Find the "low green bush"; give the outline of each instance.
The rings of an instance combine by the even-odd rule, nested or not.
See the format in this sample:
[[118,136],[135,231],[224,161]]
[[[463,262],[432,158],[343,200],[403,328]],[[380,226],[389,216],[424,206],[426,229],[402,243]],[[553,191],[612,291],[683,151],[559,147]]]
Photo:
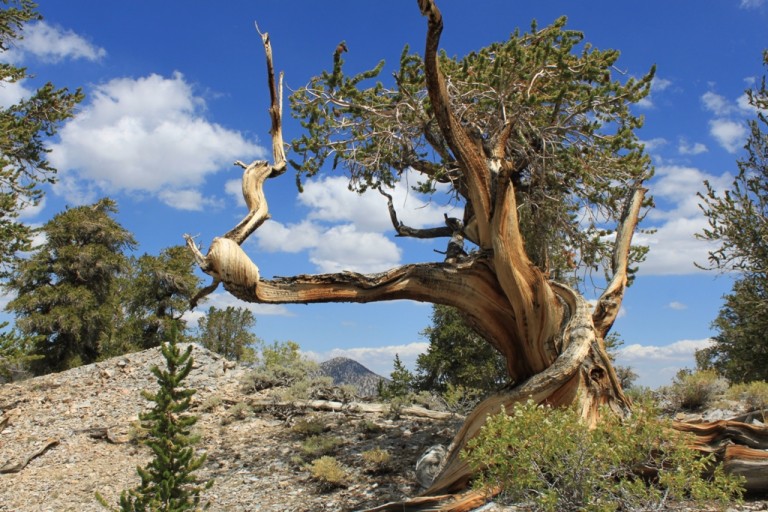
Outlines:
[[509,414],[503,411],[490,417],[478,435],[469,442],[463,456],[480,475],[476,485],[503,489],[502,498],[542,511],[577,511],[658,510],[673,502],[715,503],[725,506],[741,499],[743,491],[741,480],[724,474],[720,465],[713,470],[712,456],[703,457],[689,447],[690,437],[673,430],[668,422],[659,419],[649,404],[638,404],[630,417],[622,421],[606,411],[603,420],[593,430],[583,423],[574,408],[552,409],[529,402],[515,405]]

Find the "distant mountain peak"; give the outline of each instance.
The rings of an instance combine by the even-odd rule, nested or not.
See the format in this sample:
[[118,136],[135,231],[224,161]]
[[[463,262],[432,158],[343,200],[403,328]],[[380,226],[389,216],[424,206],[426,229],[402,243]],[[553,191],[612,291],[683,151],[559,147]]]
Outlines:
[[388,382],[388,379],[376,374],[358,362],[352,359],[344,357],[337,357],[320,363],[320,370],[321,374],[332,378],[334,385],[350,385],[355,387],[359,395],[364,396],[375,396],[378,391],[379,381],[383,381]]

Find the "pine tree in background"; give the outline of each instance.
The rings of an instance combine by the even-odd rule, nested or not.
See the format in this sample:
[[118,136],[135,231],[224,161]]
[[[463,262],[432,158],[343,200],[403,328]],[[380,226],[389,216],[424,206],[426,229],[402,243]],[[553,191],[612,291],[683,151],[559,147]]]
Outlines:
[[405,366],[399,357],[396,353],[393,365],[394,365],[393,371],[390,375],[390,382],[385,384],[380,380],[379,395],[383,398],[389,400],[397,398],[406,398],[413,389],[413,375]]
[[[61,123],[72,116],[75,106],[85,97],[80,89],[70,93],[66,88],[56,89],[51,83],[47,83],[26,98],[21,98],[14,104],[0,106],[0,276],[5,277],[13,268],[18,259],[18,252],[30,250],[34,228],[17,220],[23,209],[38,205],[44,195],[39,185],[54,182],[56,171],[45,158],[49,150],[45,146],[45,141],[56,134]],[[31,76],[26,68],[13,65],[2,55],[17,45],[23,37],[23,26],[43,18],[36,10],[37,5],[32,0],[4,0],[0,5],[0,79],[0,88],[12,89],[13,84],[18,84]]]
[[5,309],[16,315],[16,327],[22,335],[34,339],[33,355],[43,356],[32,365],[36,373],[64,370],[97,361],[117,337],[116,320],[123,314],[120,310],[122,301],[118,293],[119,278],[131,269],[124,251],[135,246],[133,235],[119,224],[112,216],[117,213],[117,205],[112,199],[104,198],[94,204],[71,208],[57,214],[42,227],[46,239],[30,257],[20,262],[6,284],[6,289],[16,294]]
[[[142,395],[155,404],[152,410],[139,416],[143,426],[148,432],[148,438],[145,442],[153,451],[154,457],[145,468],[137,468],[142,483],[135,489],[121,493],[119,511],[124,512],[178,512],[208,508],[209,504],[201,504],[200,493],[212,486],[213,481],[200,482],[194,472],[200,468],[206,459],[206,455],[196,456],[193,447],[199,438],[190,431],[197,421],[197,416],[188,414],[191,398],[196,390],[184,388],[181,383],[188,375],[193,366],[192,345],[183,354],[176,342],[177,333],[173,332],[169,342],[160,346],[166,362],[166,370],[161,370],[156,366],[151,369],[160,387],[155,394],[143,390]],[[109,507],[104,498],[97,494],[97,498],[104,506]]]
[[[734,383],[768,379],[765,362],[768,355],[768,339],[765,335],[767,323],[766,316],[768,309],[768,87],[764,75],[757,88],[745,91],[748,103],[757,113],[757,118],[749,122],[749,134],[746,145],[746,157],[737,162],[739,171],[729,190],[717,192],[710,183],[706,182],[707,192],[700,195],[703,211],[710,225],[698,236],[704,240],[717,243],[719,248],[709,253],[709,268],[742,273],[730,293],[724,297],[725,302],[712,326],[718,331],[711,346],[696,353],[697,365],[703,369],[713,369]],[[768,70],[768,50],[763,55],[763,64]]]
[[259,338],[250,330],[255,326],[256,320],[252,312],[248,309],[229,306],[225,309],[221,309],[211,306],[205,316],[201,317],[198,322],[198,329],[197,342],[206,348],[222,355],[231,360],[249,362],[255,361],[256,357],[254,346],[260,343]]

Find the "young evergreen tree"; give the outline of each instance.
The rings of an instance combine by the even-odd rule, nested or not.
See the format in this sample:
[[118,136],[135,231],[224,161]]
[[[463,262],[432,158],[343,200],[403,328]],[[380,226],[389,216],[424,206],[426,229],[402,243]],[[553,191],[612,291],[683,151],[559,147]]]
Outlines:
[[16,295],[5,308],[16,315],[16,326],[22,335],[34,339],[31,353],[41,357],[31,365],[36,373],[63,370],[96,361],[102,354],[103,346],[109,346],[116,335],[115,324],[120,308],[117,292],[118,278],[129,269],[129,262],[123,251],[136,245],[133,236],[111,216],[117,212],[116,202],[106,198],[92,205],[82,206],[65,210],[46,223],[41,230],[46,239],[29,258],[20,262],[5,286]]
[[235,361],[255,361],[255,351],[252,346],[258,344],[260,340],[252,331],[256,321],[252,312],[244,308],[236,308],[230,306],[223,310],[215,307],[210,307],[206,315],[199,319],[197,341],[206,348]]
[[[154,457],[145,468],[136,468],[142,483],[136,488],[121,494],[119,505],[120,512],[180,512],[192,510],[207,509],[209,504],[201,504],[200,492],[213,486],[213,481],[201,482],[194,473],[206,461],[206,454],[196,456],[193,446],[200,439],[190,431],[197,421],[197,416],[188,414],[191,398],[196,390],[183,387],[183,382],[193,367],[192,345],[182,353],[176,341],[177,333],[171,332],[169,342],[160,346],[166,362],[166,369],[162,370],[156,366],[151,370],[160,388],[156,393],[142,391],[142,396],[155,404],[151,411],[139,415],[142,427],[148,431],[148,438],[145,442],[153,451]],[[109,506],[98,493],[96,498],[105,506]]]
[[[734,285],[732,293],[725,297],[725,303],[713,325],[719,332],[714,339],[714,345],[697,353],[697,362],[701,368],[713,368],[731,380],[738,382],[766,379],[765,363],[768,352],[768,340],[765,335],[765,312],[768,307],[768,188],[768,89],[764,75],[757,89],[746,91],[749,104],[757,111],[757,118],[750,122],[750,133],[746,145],[747,157],[737,163],[739,171],[730,189],[720,194],[707,182],[707,193],[701,195],[703,211],[710,225],[699,237],[705,240],[717,242],[720,246],[709,254],[709,268],[739,272],[743,275]],[[763,55],[763,64],[768,67],[768,50]]]
[[[72,116],[74,108],[84,97],[80,89],[70,93],[66,88],[56,89],[51,83],[47,83],[27,98],[22,99],[15,104],[0,106],[0,276],[5,276],[13,267],[18,252],[29,250],[33,232],[32,228],[18,221],[19,213],[25,208],[38,204],[44,194],[38,185],[54,180],[55,170],[46,159],[45,139],[56,134],[60,123]],[[26,24],[43,18],[36,10],[36,4],[30,0],[4,0],[0,5],[0,54],[4,53],[23,37],[23,28]],[[0,88],[20,82],[31,76],[26,68],[13,65],[0,58]]]
[[414,379],[412,374],[405,366],[399,357],[399,354],[396,354],[393,364],[393,370],[390,376],[390,382],[385,384],[380,380],[378,392],[380,397],[389,400],[397,398],[405,398],[413,389],[413,383]]

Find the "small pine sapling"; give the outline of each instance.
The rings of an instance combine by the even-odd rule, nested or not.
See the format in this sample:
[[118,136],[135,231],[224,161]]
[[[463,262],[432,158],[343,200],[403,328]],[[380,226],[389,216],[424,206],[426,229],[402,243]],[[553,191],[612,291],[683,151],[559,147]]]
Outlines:
[[[188,376],[193,364],[191,345],[183,354],[176,342],[176,334],[172,333],[169,342],[160,346],[166,362],[166,369],[162,370],[155,365],[151,370],[159,385],[157,393],[142,391],[142,396],[155,404],[151,411],[140,414],[141,426],[149,433],[144,443],[152,449],[154,457],[144,468],[136,467],[141,480],[140,486],[120,494],[119,512],[178,512],[207,509],[210,504],[201,504],[200,493],[212,486],[214,481],[200,482],[194,473],[206,461],[206,455],[195,456],[193,446],[200,438],[190,433],[198,418],[187,413],[194,390],[182,387],[182,381]],[[111,509],[102,496],[97,493],[97,498],[102,505]]]

